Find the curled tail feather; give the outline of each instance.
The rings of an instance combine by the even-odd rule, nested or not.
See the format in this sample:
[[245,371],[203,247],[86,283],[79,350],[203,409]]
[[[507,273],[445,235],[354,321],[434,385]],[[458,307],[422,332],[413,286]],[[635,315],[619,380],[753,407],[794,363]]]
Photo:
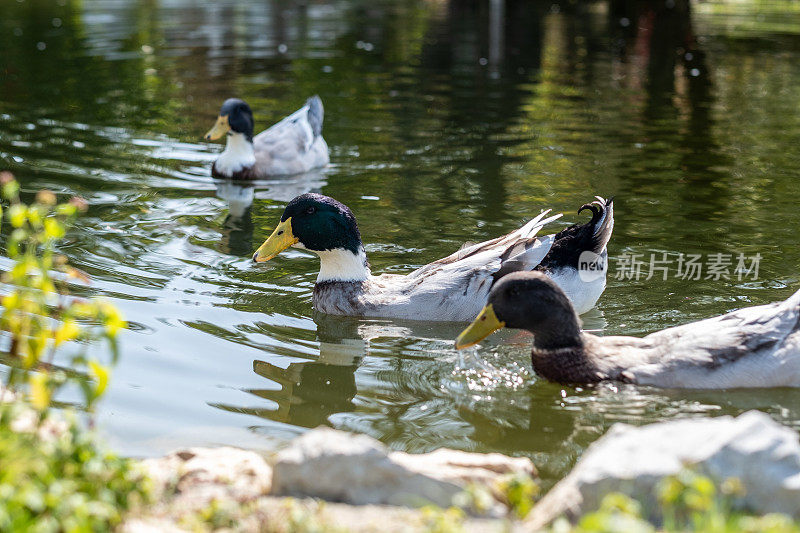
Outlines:
[[607,200],[600,196],[595,196],[596,200],[582,206],[578,210],[578,214],[585,210],[590,210],[592,213],[592,219],[588,222],[593,229],[593,237],[594,245],[592,251],[599,254],[606,246],[611,237],[613,230],[614,223],[613,206],[613,196]]

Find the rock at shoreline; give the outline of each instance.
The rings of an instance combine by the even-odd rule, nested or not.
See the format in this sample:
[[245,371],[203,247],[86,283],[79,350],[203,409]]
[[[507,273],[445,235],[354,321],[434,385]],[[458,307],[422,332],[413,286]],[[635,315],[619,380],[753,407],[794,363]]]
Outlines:
[[797,432],[782,426],[760,411],[750,411],[735,418],[729,416],[672,421],[637,427],[621,424],[614,425],[607,434],[589,447],[570,474],[556,485],[537,505],[525,523],[533,529],[540,529],[562,515],[574,520],[585,513],[597,509],[603,497],[610,492],[622,492],[643,502],[651,520],[659,521],[658,508],[653,497],[657,483],[665,477],[678,474],[682,469],[691,468],[719,483],[730,478],[739,478],[747,492],[736,504],[759,515],[777,511],[800,519],[800,446]]
[[[488,486],[507,474],[516,473],[534,475],[536,471],[531,461],[525,458],[512,458],[497,454],[478,454],[443,449],[427,454],[411,454],[389,451],[383,444],[365,435],[355,435],[327,428],[317,428],[294,440],[289,447],[279,453],[273,466],[273,494],[289,496],[307,496],[352,504],[382,504],[412,506],[431,504],[447,507],[453,504],[453,498],[472,483]],[[494,514],[501,514],[501,509],[494,509]]]
[[271,480],[271,468],[259,453],[228,447],[218,448],[191,448],[176,451],[164,457],[144,460],[142,464],[155,484],[157,492],[169,496],[173,494],[178,503],[184,499],[189,507],[199,507],[213,500],[232,500],[240,503],[255,499],[270,492]]
[[[397,533],[430,529],[440,522],[455,523],[466,532],[507,532],[510,524],[505,520],[464,516],[453,521],[449,511],[408,509],[408,506],[434,503],[443,507],[451,506],[454,497],[472,483],[488,488],[510,473],[533,475],[535,471],[530,460],[509,458],[499,454],[478,454],[447,450],[417,455],[391,451],[372,438],[319,427],[294,440],[276,456],[273,468],[259,453],[232,448],[193,448],[176,451],[164,457],[141,461],[155,484],[157,502],[144,513],[129,517],[120,529],[126,533],[152,533],[158,531],[190,531],[207,524],[239,531],[275,531],[281,533],[302,530],[338,530]],[[504,515],[505,507],[490,498],[494,506],[487,509],[489,515]]]

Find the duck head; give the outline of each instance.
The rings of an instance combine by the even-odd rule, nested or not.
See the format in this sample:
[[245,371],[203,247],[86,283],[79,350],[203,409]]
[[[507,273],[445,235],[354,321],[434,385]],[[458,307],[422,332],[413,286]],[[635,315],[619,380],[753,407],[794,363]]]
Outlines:
[[544,274],[537,272],[527,271],[508,274],[495,283],[490,292],[487,303],[477,317],[458,337],[455,344],[458,350],[476,344],[494,332],[505,327],[527,330],[534,334],[534,345],[541,349],[557,349],[581,345],[580,322],[568,298],[556,283]]
[[240,99],[234,98],[230,98],[224,102],[220,110],[218,118],[214,125],[205,136],[205,140],[216,140],[220,138],[224,135],[232,136],[239,135],[243,136],[247,141],[252,142],[253,137],[254,125],[253,115],[251,109],[247,103]]
[[253,256],[254,262],[264,262],[270,260],[289,247],[295,247],[308,250],[317,254],[321,260],[320,274],[317,281],[362,281],[369,275],[369,268],[356,219],[348,207],[332,198],[320,194],[308,193],[294,198],[286,207],[277,226],[271,235],[258,249]]

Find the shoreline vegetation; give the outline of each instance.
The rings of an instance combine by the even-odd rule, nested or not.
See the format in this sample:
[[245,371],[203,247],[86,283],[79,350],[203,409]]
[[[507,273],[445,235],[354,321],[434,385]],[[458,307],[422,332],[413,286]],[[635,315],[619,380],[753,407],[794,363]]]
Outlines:
[[[4,530],[68,531],[115,530],[129,533],[194,531],[313,532],[394,532],[417,531],[444,533],[473,532],[541,531],[581,533],[623,531],[800,532],[800,522],[778,512],[758,516],[736,508],[734,502],[746,494],[746,486],[736,478],[719,483],[688,468],[661,479],[641,501],[616,490],[603,495],[597,508],[568,518],[562,515],[544,524],[537,523],[538,488],[533,477],[513,471],[523,460],[492,454],[474,454],[443,449],[429,454],[408,455],[404,463],[391,460],[393,454],[369,437],[323,428],[314,429],[271,456],[232,447],[181,449],[162,457],[142,460],[120,458],[105,452],[96,443],[96,435],[72,417],[56,414],[41,422],[28,401],[7,393],[3,411],[15,413],[10,426],[2,428],[0,441],[3,481],[0,485],[0,526]],[[326,483],[348,488],[350,500],[331,501],[318,496]],[[429,502],[430,495],[448,495],[447,487],[452,484],[452,505],[444,506]],[[398,499],[395,503],[358,501],[359,497],[372,498],[377,491]],[[651,520],[653,500],[661,519]],[[364,469],[351,468],[357,461],[368,466]],[[347,479],[334,477],[350,469]],[[283,481],[275,479],[283,468]],[[353,446],[344,452],[341,445]],[[317,442],[309,450],[309,440]]]
[[[90,429],[94,425],[93,408],[108,386],[111,367],[118,357],[116,334],[126,325],[116,308],[101,299],[76,297],[70,293],[70,285],[76,281],[86,283],[88,276],[69,265],[66,257],[57,252],[56,245],[65,235],[71,223],[87,205],[79,197],[60,204],[55,194],[46,190],[39,191],[29,204],[22,201],[19,185],[9,172],[0,172],[0,194],[3,200],[2,219],[6,251],[12,264],[2,277],[4,289],[0,327],[4,331],[2,361],[7,367],[0,396],[0,531],[82,531],[105,530],[122,523],[124,512],[147,498],[146,482],[132,460],[120,458],[99,448]],[[83,424],[70,405],[56,398],[68,391],[82,412]],[[106,341],[107,348],[101,358],[89,354],[89,348],[99,341]]]
[[[117,355],[117,332],[127,326],[117,310],[104,301],[70,295],[70,284],[89,282],[84,274],[70,267],[55,247],[86,203],[76,198],[61,204],[53,193],[41,190],[29,205],[20,200],[18,184],[9,173],[2,173],[3,223],[11,227],[6,247],[13,263],[2,279],[7,287],[0,322],[8,340],[3,361],[8,367],[0,400],[0,529],[11,531],[263,531],[267,532],[370,531],[526,531],[541,529],[562,532],[643,531],[799,531],[800,449],[797,434],[756,411],[733,417],[656,423],[642,428],[616,425],[587,451],[572,473],[540,500],[535,467],[528,459],[441,449],[424,455],[391,451],[374,439],[322,427],[309,431],[270,457],[235,448],[195,448],[176,451],[162,458],[142,460],[116,457],[99,446],[93,427],[93,407],[106,390]],[[624,462],[673,466],[660,472],[601,472],[593,462],[625,471]],[[673,438],[679,447],[671,450],[664,436],[676,431],[713,442],[713,447]],[[88,355],[88,347],[102,341],[109,347],[105,359]],[[68,403],[58,400],[67,391],[81,399]],[[714,427],[713,436],[705,437],[699,427]],[[762,516],[747,515],[746,509],[761,511]],[[742,477],[726,477],[729,470]]]

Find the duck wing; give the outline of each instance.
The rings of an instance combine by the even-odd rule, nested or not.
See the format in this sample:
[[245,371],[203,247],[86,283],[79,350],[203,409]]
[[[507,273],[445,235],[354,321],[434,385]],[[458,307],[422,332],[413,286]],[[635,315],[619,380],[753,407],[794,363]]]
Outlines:
[[494,263],[490,269],[492,274],[499,273],[503,266],[509,267],[511,263],[518,265],[517,271],[527,265],[530,269],[534,268],[548,252],[551,245],[553,235],[539,238],[536,235],[543,226],[563,216],[558,214],[545,218],[551,210],[547,209],[520,228],[500,237],[479,243],[467,243],[451,255],[428,264],[408,274],[407,278],[423,278],[436,273],[447,273],[451,271],[460,271],[470,267],[482,265],[486,267],[488,263]]
[[647,361],[629,368],[625,373],[637,383],[671,387],[708,388],[800,386],[800,290],[785,301],[745,308],[717,317],[653,333],[642,339],[649,345]]
[[277,141],[293,140],[298,150],[307,151],[311,148],[315,138],[321,136],[324,113],[324,109],[320,98],[315,95],[307,100],[304,106],[254,137],[254,142],[256,146],[275,143]]
[[393,314],[409,318],[461,321],[472,319],[486,303],[489,291],[495,280],[510,272],[518,270],[533,270],[552,247],[553,235],[540,237],[536,235],[544,225],[557,219],[561,214],[548,217],[548,209],[520,228],[499,238],[463,247],[454,253],[420,268],[404,276],[383,275],[373,279],[383,288],[376,287],[386,296],[386,303],[394,308]]
[[321,100],[317,95],[307,100],[303,107],[254,137],[253,142],[257,163],[262,166],[271,166],[263,169],[263,173],[270,174],[292,173],[306,171],[312,168],[325,165],[328,161],[328,148],[322,136],[322,128],[324,116],[324,110]]

